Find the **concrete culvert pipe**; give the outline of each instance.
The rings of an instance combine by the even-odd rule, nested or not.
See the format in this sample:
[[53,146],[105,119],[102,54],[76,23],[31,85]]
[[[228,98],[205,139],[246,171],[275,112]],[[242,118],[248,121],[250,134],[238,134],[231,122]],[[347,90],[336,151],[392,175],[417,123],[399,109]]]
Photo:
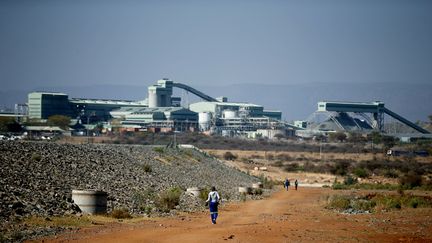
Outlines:
[[198,187],[192,187],[187,189],[187,193],[188,193],[196,197],[200,197],[199,196],[201,192],[201,188],[200,190]]
[[256,183],[253,183],[252,186],[253,189],[258,189],[263,187],[263,184],[260,182]]
[[252,193],[251,192],[251,188],[249,187],[239,187],[239,193],[246,194]]
[[72,190],[72,199],[74,203],[78,205],[82,212],[90,214],[103,214],[107,212],[107,198],[108,194],[107,193],[103,191],[91,190]]

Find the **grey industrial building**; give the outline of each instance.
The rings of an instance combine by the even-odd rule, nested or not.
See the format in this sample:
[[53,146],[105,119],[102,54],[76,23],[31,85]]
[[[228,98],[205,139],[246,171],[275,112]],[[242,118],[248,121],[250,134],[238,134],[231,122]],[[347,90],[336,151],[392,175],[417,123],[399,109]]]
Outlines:
[[[80,118],[84,124],[87,120],[91,123],[99,121],[108,121],[113,118],[120,120],[123,125],[128,126],[132,125],[145,128],[168,128],[172,130],[192,130],[199,129],[206,132],[235,135],[258,132],[265,134],[277,134],[268,130],[284,131],[288,127],[281,120],[282,115],[281,111],[273,111],[265,110],[263,106],[248,103],[234,102],[228,102],[227,98],[214,98],[187,85],[167,79],[163,79],[148,87],[148,98],[142,101],[98,99],[69,98],[67,94],[51,92],[33,92],[28,95],[29,118],[45,120],[52,115],[64,115],[74,118]],[[181,98],[173,96],[173,88],[180,88],[200,97],[203,101],[192,104],[187,108],[180,107]]]
[[53,92],[33,92],[28,94],[28,106],[29,118],[32,119],[46,120],[53,115],[64,115],[73,118],[80,117],[91,118],[98,121],[105,121],[111,119],[110,111],[124,107],[147,107],[145,101],[111,100],[109,99],[87,99],[75,98],[69,99],[68,94]]
[[[384,117],[387,115],[396,120],[408,128],[412,129],[413,132],[417,132],[421,134],[429,134],[430,132],[387,108],[385,106],[384,102],[379,101],[371,102],[351,102],[329,101],[321,101],[316,105],[318,106],[317,111],[310,116],[307,121],[299,121],[294,123],[303,129],[297,130],[296,134],[303,137],[308,137],[320,134],[325,134],[331,132],[336,132],[340,131],[345,132],[351,132],[368,133],[374,131],[384,132]],[[320,115],[324,119],[317,119]]]

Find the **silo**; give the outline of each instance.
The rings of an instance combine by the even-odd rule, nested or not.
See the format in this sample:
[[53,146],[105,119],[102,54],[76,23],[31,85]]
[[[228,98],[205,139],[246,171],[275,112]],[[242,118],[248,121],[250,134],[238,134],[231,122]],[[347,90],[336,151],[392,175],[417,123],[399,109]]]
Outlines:
[[211,123],[212,113],[206,112],[201,112],[198,114],[199,128],[202,131],[208,131],[210,129]]
[[148,89],[148,104],[149,108],[159,107],[160,106],[158,100],[159,100],[158,96],[157,87],[153,86],[149,86]]

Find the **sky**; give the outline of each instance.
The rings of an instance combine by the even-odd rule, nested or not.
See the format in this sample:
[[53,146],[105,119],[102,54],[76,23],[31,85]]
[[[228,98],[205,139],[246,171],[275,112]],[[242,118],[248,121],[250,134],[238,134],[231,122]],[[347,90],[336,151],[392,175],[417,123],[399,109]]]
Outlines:
[[112,84],[119,85],[149,85],[162,78],[170,78],[176,81],[192,85],[271,84],[275,85],[313,83],[401,83],[424,84],[432,82],[432,1],[403,0],[314,0],[223,0],[219,1],[193,0],[102,1],[90,0],[83,1],[45,0],[0,0],[0,83],[4,91],[25,87],[76,86]]

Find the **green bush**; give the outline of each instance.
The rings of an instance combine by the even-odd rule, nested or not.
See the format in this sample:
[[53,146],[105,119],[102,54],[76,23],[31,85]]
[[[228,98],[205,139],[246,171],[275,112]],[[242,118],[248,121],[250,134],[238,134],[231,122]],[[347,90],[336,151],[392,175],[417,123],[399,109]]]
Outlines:
[[329,197],[327,207],[332,209],[341,210],[345,210],[349,208],[350,208],[350,199],[348,196],[340,195],[333,195]]
[[422,184],[422,178],[421,176],[416,174],[413,172],[409,172],[409,173],[401,177],[400,177],[399,181],[401,186],[408,189],[411,189],[415,187],[420,187]]
[[41,161],[42,157],[40,154],[33,153],[35,154],[32,154],[31,158],[32,160],[37,162]]
[[210,189],[209,188],[205,188],[201,190],[199,196],[200,199],[204,201],[206,201],[208,199],[208,195],[210,191]]
[[132,217],[127,209],[123,208],[119,208],[121,209],[114,209],[110,215],[112,217],[118,219],[125,219],[132,218]]
[[401,209],[402,205],[401,202],[400,197],[391,196],[385,195],[380,195],[382,196],[377,196],[372,199],[376,204],[378,207],[384,210],[399,209]]
[[275,184],[276,184],[278,183],[274,181],[269,179],[262,174],[261,174],[259,178],[263,186],[263,188],[268,189],[272,189]]
[[257,195],[262,195],[263,194],[263,190],[260,188],[255,188],[252,190],[252,194]]
[[336,162],[333,168],[331,168],[331,172],[332,174],[341,175],[343,176],[347,174],[350,163],[349,161],[345,161],[339,160],[341,161],[336,161]]
[[164,148],[160,147],[154,147],[153,150],[154,151],[160,154],[164,153]]
[[377,204],[373,201],[371,201],[364,199],[360,199],[352,201],[352,208],[356,210],[368,211],[372,211],[376,205]]
[[273,164],[273,166],[278,167],[282,167],[283,166],[283,162],[279,160],[277,161]]
[[333,184],[332,187],[333,190],[345,190],[350,188],[350,187],[344,184],[342,184],[337,182]]
[[355,178],[349,175],[350,176],[346,176],[344,179],[344,184],[347,185],[353,185],[358,183],[358,182],[357,178]]
[[223,158],[226,160],[233,160],[237,159],[237,156],[232,153],[228,151],[224,153]]
[[361,168],[355,168],[352,173],[358,177],[361,178],[368,178],[369,176],[368,172],[365,169]]
[[285,171],[290,172],[299,171],[300,169],[300,167],[298,163],[289,163],[285,165],[284,168]]
[[144,164],[143,166],[143,170],[147,173],[148,173],[152,172],[152,167],[148,164]]
[[383,174],[384,177],[391,178],[398,178],[399,176],[398,172],[396,170],[392,169],[387,169],[385,170],[384,170],[382,174]]
[[159,194],[159,199],[157,204],[158,204],[159,209],[165,212],[169,212],[170,210],[175,208],[179,203],[181,194],[183,192],[181,188],[177,187],[173,187]]

